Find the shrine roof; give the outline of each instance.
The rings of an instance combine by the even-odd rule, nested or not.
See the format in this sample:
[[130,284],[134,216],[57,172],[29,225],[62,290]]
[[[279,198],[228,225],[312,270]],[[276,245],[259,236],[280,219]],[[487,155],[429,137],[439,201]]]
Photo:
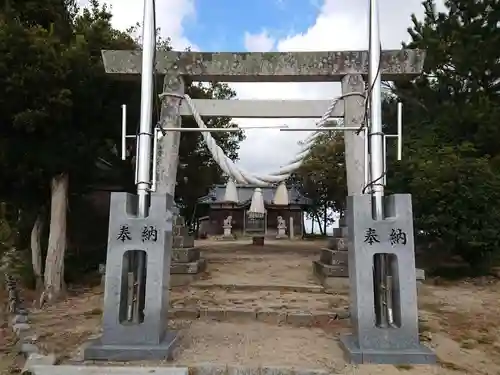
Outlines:
[[[276,192],[276,187],[265,187],[250,185],[237,185],[236,187],[239,200],[236,204],[245,204],[250,203],[255,188],[259,187],[261,188],[265,204],[273,204],[274,197]],[[198,199],[198,204],[215,204],[226,203],[224,200],[226,186],[221,184],[222,185],[215,185],[207,195]],[[296,188],[290,187],[292,188],[288,188],[288,193],[290,204],[301,205],[309,205],[312,203],[310,199],[303,196],[300,193]]]

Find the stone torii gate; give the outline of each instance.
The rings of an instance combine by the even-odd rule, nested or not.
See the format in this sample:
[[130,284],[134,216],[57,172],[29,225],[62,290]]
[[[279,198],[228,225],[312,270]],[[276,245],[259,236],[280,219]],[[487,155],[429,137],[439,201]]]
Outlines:
[[[331,52],[236,53],[164,52],[158,51],[156,55],[156,72],[164,77],[162,102],[160,128],[181,128],[181,116],[192,116],[191,110],[183,98],[185,91],[184,77],[197,81],[254,82],[342,82],[342,95],[353,93],[361,93],[365,91],[364,79],[367,75],[369,54],[365,51]],[[111,359],[120,360],[164,358],[170,356],[176,341],[175,333],[164,334],[163,330],[167,327],[165,313],[169,305],[168,293],[171,249],[170,238],[165,237],[164,241],[142,250],[153,259],[147,262],[145,289],[149,291],[143,320],[139,323],[122,324],[119,317],[125,313],[119,305],[125,291],[118,280],[124,272],[121,256],[108,257],[107,270],[114,271],[106,277],[102,338],[95,346],[87,348],[85,357],[89,359]],[[332,102],[327,100],[192,100],[201,116],[224,116],[236,118],[320,118]],[[170,207],[175,191],[180,135],[180,131],[167,131],[165,136],[160,139],[157,156],[155,196],[151,196],[151,207]],[[383,80],[389,81],[406,80],[420,74],[426,53],[418,50],[394,50],[381,52],[380,73]],[[360,195],[365,185],[365,141],[362,133],[346,132],[345,136],[348,191],[349,196]],[[102,51],[106,72],[121,77],[141,74],[141,51]],[[344,127],[361,127],[365,112],[364,101],[355,96],[348,96],[337,102],[329,117],[344,117]],[[416,301],[412,302],[410,314],[404,313],[405,331],[408,317],[410,329],[408,341],[413,345],[415,341],[414,333],[417,322],[412,320],[416,311]],[[110,217],[110,231],[120,215],[125,217],[125,207],[129,207],[130,203],[116,199],[115,206],[120,208]],[[161,227],[161,222],[168,219],[163,211],[154,209],[151,218],[154,225]],[[355,332],[377,341],[379,333],[374,331],[360,332],[360,327]],[[110,237],[109,254],[114,249],[120,250],[122,245]],[[362,300],[359,296],[367,291],[352,291],[351,299]],[[396,338],[404,341],[407,335],[403,333]],[[365,303],[360,309],[374,309]],[[357,268],[365,268],[368,264],[362,263]]]
[[[185,92],[184,77],[197,81],[250,82],[341,82],[343,95],[354,92],[363,92],[365,88],[364,78],[368,73],[368,51],[324,52],[276,52],[226,53],[158,51],[156,57],[156,73],[164,76],[163,92],[182,96]],[[236,118],[318,118],[323,115],[331,102],[330,100],[226,100],[194,99],[193,101],[201,116],[224,116]],[[388,50],[381,53],[381,78],[386,81],[408,80],[421,73],[426,52],[418,50]],[[174,194],[178,160],[179,132],[169,132],[159,143],[156,192]],[[360,195],[365,184],[364,171],[364,135],[346,131],[345,137],[348,195]],[[102,51],[106,72],[118,76],[141,75],[141,51]],[[330,117],[344,117],[344,126],[349,127],[361,126],[365,112],[363,100],[359,97],[352,96],[338,101]],[[162,127],[181,127],[181,116],[192,116],[191,111],[184,100],[172,96],[165,96],[162,103],[161,122]]]

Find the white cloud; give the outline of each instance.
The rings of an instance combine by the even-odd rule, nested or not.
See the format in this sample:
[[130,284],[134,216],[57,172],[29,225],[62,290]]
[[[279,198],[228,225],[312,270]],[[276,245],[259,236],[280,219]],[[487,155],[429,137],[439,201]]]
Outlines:
[[[362,50],[368,48],[368,0],[352,0],[348,1],[326,0],[318,8],[319,12],[314,25],[304,32],[275,41],[276,49],[280,51]],[[240,145],[240,165],[248,170],[263,173],[273,172],[293,158],[299,147],[296,142],[306,137],[309,133],[289,132],[282,132],[275,130],[264,130],[260,131],[246,131],[247,139]],[[236,90],[238,98],[245,99],[332,99],[340,94],[340,83],[283,83],[239,84],[230,85]],[[419,16],[424,15],[421,0],[385,0],[379,2],[380,9],[381,40],[383,49],[399,49],[402,41],[409,41],[407,29],[411,24],[410,16],[413,12]],[[255,52],[259,46],[262,52],[268,51],[273,36],[264,31],[255,35],[245,32],[244,39],[247,50]],[[313,125],[315,121],[305,120],[260,120],[240,119],[236,121],[242,126],[281,124],[304,127]]]
[[[183,25],[185,21],[194,19],[196,15],[195,10],[194,0],[156,0],[157,25],[161,30],[161,36],[171,38],[174,49],[181,50],[191,46],[193,50],[198,50],[197,46],[195,45],[184,36],[184,29]],[[138,22],[142,24],[144,2],[140,0],[104,0],[103,2],[110,6],[113,17],[112,22],[113,26],[120,30],[124,30],[134,25]],[[88,5],[89,0],[77,0],[80,6],[84,7]]]
[[248,51],[255,52],[253,51],[260,52],[267,52],[271,51],[274,47],[276,40],[275,38],[271,37],[267,31],[263,30],[260,34],[251,34],[245,31],[244,42],[245,46]]

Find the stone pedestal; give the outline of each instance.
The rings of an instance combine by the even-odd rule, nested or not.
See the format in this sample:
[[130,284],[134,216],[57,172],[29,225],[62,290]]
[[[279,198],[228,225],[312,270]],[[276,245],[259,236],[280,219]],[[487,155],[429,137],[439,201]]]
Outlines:
[[172,258],[170,270],[171,276],[171,285],[176,286],[185,285],[198,278],[206,269],[207,264],[205,259],[201,257],[201,253],[194,245],[194,237],[188,233],[189,231],[185,224],[184,218],[177,214],[174,219],[173,232],[173,243]]
[[225,225],[224,227],[223,225],[223,230],[224,230],[222,239],[225,240],[234,240],[234,237],[231,231],[232,230],[232,226],[230,225]]
[[288,238],[286,234],[286,228],[278,228],[278,235],[277,233],[276,239],[284,239]]
[[255,246],[264,246],[265,240],[264,241],[264,236],[256,236],[252,237],[252,244]]
[[347,228],[343,219],[339,221],[340,228],[334,228],[333,237],[329,239],[327,248],[321,249],[320,259],[313,261],[313,270],[315,275],[324,287],[330,288],[348,285],[348,265]]

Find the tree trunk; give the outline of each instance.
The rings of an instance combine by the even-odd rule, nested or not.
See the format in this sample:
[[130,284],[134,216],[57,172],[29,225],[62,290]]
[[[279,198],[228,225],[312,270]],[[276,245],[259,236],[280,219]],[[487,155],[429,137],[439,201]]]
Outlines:
[[323,215],[323,233],[325,236],[327,231],[327,227],[328,215],[327,208],[325,207]]
[[42,292],[44,286],[42,270],[42,263],[41,240],[41,233],[43,226],[43,217],[40,212],[37,216],[31,232],[31,239],[32,265],[34,274],[36,281],[36,289],[38,292]]
[[318,223],[318,225],[320,232],[321,235],[325,235],[325,231],[324,233],[323,228],[321,224],[321,220],[319,215],[318,212],[315,212],[314,215],[315,219]]
[[60,174],[52,179],[51,186],[51,201],[50,224],[50,230],[45,268],[44,279],[45,288],[44,293],[41,299],[41,305],[45,301],[52,302],[60,297],[64,289],[64,257],[66,246],[66,228],[67,224],[66,220],[68,196],[68,174]]
[[315,220],[314,215],[311,215],[311,220],[312,218],[311,225],[311,235],[314,235]]

